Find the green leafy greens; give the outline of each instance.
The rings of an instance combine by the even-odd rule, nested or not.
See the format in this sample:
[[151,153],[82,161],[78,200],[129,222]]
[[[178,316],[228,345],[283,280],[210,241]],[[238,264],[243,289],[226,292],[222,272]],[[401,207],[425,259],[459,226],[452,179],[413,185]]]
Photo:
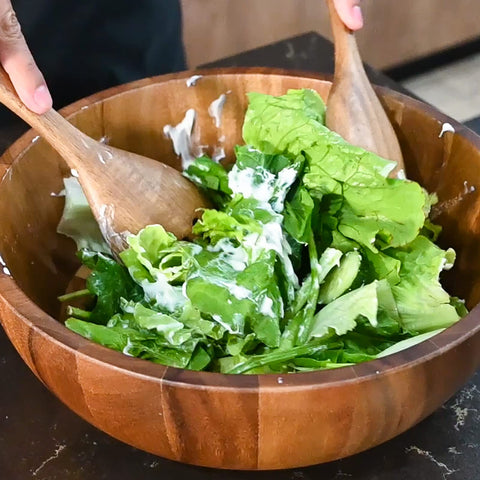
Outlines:
[[236,162],[230,171],[206,156],[200,157],[183,173],[209,196],[215,208],[206,210],[193,228],[195,242],[180,241],[158,225],[151,225],[128,238],[128,248],[120,254],[120,261],[114,260],[99,235],[85,201],[74,182],[66,181],[67,204],[59,230],[77,240],[80,260],[92,270],[86,285],[95,302],[91,311],[73,309],[66,327],[100,344],[134,356],[175,367],[231,373],[278,373],[341,367],[381,357],[418,343],[452,325],[467,311],[460,300],[450,297],[438,281],[441,271],[454,265],[454,250],[442,250],[432,242],[440,230],[428,221],[429,208],[436,200],[413,181],[387,178],[394,164],[360,148],[352,146],[324,125],[325,105],[313,90],[291,90],[280,98],[251,92],[243,129],[244,145],[235,147]]

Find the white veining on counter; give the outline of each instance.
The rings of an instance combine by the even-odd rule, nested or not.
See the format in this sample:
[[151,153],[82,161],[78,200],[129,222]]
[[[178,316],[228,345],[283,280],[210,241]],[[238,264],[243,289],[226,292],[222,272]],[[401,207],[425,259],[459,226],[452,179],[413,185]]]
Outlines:
[[454,426],[455,430],[460,431],[460,428],[465,426],[466,421],[470,413],[476,413],[479,411],[475,408],[468,408],[465,404],[465,402],[470,401],[480,396],[480,392],[475,384],[473,386],[465,388],[459,392],[455,399],[455,402],[449,407],[455,417],[455,422],[456,422]]
[[52,455],[45,460],[32,472],[32,476],[37,476],[37,475],[47,464],[53,460],[57,459],[60,453],[66,448],[66,444],[59,444]]
[[348,473],[344,472],[340,469],[341,470],[338,470],[333,478],[336,479],[338,478],[353,477],[353,475]]
[[448,453],[456,455],[462,455],[463,453],[457,450],[458,449],[454,446],[448,448]]
[[446,463],[441,462],[434,457],[431,452],[421,449],[417,446],[413,445],[406,448],[405,453],[415,452],[419,455],[424,457],[432,462],[444,471],[442,472],[443,478],[456,472],[457,470],[452,469],[445,464]]

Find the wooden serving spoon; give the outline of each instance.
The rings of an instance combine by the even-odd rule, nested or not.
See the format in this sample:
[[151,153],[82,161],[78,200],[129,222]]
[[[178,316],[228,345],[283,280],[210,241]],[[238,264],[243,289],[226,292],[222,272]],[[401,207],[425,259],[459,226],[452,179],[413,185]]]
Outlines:
[[52,109],[42,115],[32,112],[22,103],[5,71],[0,69],[0,101],[37,131],[63,158],[78,178],[105,239],[110,245],[113,252],[117,254],[126,247],[125,238],[130,233],[136,233],[148,224],[160,224],[179,238],[190,236],[193,220],[199,216],[198,209],[208,205],[197,188],[178,171],[160,162],[106,145],[89,137],[76,128],[57,112]]
[[397,162],[395,169],[390,174],[391,178],[405,173],[404,161],[397,137],[391,124],[365,72],[358,49],[354,34],[351,30],[347,28],[340,18],[332,0],[327,0],[334,40],[335,50],[335,67],[334,78],[330,93],[327,100],[326,123],[329,128],[342,136],[348,142],[375,153],[384,158]]

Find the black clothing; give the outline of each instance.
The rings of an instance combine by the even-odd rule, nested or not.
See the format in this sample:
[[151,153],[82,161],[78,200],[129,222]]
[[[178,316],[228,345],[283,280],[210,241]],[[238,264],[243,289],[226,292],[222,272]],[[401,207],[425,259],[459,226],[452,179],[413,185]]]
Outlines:
[[54,106],[58,108],[87,95],[112,86],[145,77],[185,69],[185,60],[181,34],[181,12],[178,0],[13,0],[12,3],[29,46],[38,65],[45,77],[53,97]]

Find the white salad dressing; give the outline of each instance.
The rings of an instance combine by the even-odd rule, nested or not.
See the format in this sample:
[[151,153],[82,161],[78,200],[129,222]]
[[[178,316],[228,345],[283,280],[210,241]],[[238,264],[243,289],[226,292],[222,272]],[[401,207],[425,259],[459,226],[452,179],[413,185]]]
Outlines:
[[476,190],[475,186],[469,186],[467,181],[466,180],[463,182],[464,188],[464,194],[466,194],[474,192]]
[[450,132],[455,133],[455,129],[454,128],[450,123],[447,122],[443,123],[439,136],[440,139],[446,132]]
[[240,194],[245,198],[253,198],[262,203],[265,209],[270,210],[269,201],[272,200],[272,207],[275,212],[280,212],[283,210],[285,198],[289,188],[295,180],[298,172],[293,168],[285,168],[276,176],[262,167],[239,169],[234,166],[228,176],[229,188],[236,194]]
[[297,176],[297,171],[293,168],[285,168],[278,173],[277,179],[275,183],[275,188],[274,201],[272,206],[274,211],[279,212],[283,211],[286,196],[290,187],[294,182]]
[[289,257],[291,253],[291,249],[282,231],[281,223],[271,222],[266,224],[265,224],[261,234],[253,233],[245,236],[243,244],[252,251],[252,262],[256,261],[262,252],[272,250],[277,253],[283,264],[285,273],[293,288],[298,288],[298,278],[294,271],[292,263]]
[[273,301],[270,297],[266,296],[265,296],[263,300],[259,310],[262,315],[268,316],[274,318],[275,318],[275,315],[273,311]]
[[226,94],[222,93],[216,100],[212,101],[208,108],[208,112],[210,116],[214,119],[216,128],[220,128],[221,124],[221,118],[224,106],[226,99]]
[[209,149],[209,145],[195,145],[192,141],[191,147],[191,151],[193,156],[196,158],[203,156],[207,151]]
[[202,75],[200,75],[196,74],[198,75],[193,75],[186,80],[186,84],[188,88],[189,87],[196,86],[197,83],[199,79],[200,79],[204,76]]
[[443,271],[443,270],[447,271],[453,268],[454,263],[452,261],[446,260],[448,259],[444,257],[443,259],[442,257],[441,263],[439,269],[439,273]]
[[162,273],[158,271],[155,282],[144,281],[140,284],[148,300],[153,301],[158,305],[163,307],[170,312],[174,312],[178,308],[182,307],[186,303],[186,298],[183,293],[182,286],[173,286],[169,284],[166,276]]
[[237,247],[236,248],[228,238],[223,238],[218,241],[214,246],[211,245],[207,246],[207,250],[213,252],[221,252],[220,256],[221,260],[225,261],[236,271],[243,271],[247,266],[249,261],[249,257],[247,251],[241,246]]
[[245,198],[253,198],[265,204],[272,198],[273,194],[275,175],[262,168],[260,169],[247,168],[243,169],[239,169],[234,165],[228,177],[229,188],[231,189],[234,194],[240,194]]
[[226,157],[225,151],[223,147],[221,146],[216,146],[214,149],[212,156],[212,160],[218,163],[221,160]]
[[243,322],[243,317],[239,314],[237,313],[233,315],[233,321],[234,325],[238,325],[236,329],[232,328],[232,325],[228,324],[229,323],[224,322],[221,316],[217,314],[212,314],[212,319],[222,326],[225,330],[232,334],[243,334],[241,326]]
[[132,342],[131,343],[130,338],[127,338],[127,343],[122,351],[122,353],[128,356],[134,356],[130,353],[130,349],[134,346]]
[[182,167],[184,170],[196,159],[192,154],[192,144],[191,137],[194,123],[196,117],[196,113],[194,109],[188,109],[184,118],[180,123],[175,126],[169,125],[165,125],[163,130],[166,137],[171,139],[175,153],[181,157],[182,163]]
[[0,265],[4,274],[7,275],[11,276],[11,272],[10,271],[7,267],[5,262],[2,256],[0,254]]

